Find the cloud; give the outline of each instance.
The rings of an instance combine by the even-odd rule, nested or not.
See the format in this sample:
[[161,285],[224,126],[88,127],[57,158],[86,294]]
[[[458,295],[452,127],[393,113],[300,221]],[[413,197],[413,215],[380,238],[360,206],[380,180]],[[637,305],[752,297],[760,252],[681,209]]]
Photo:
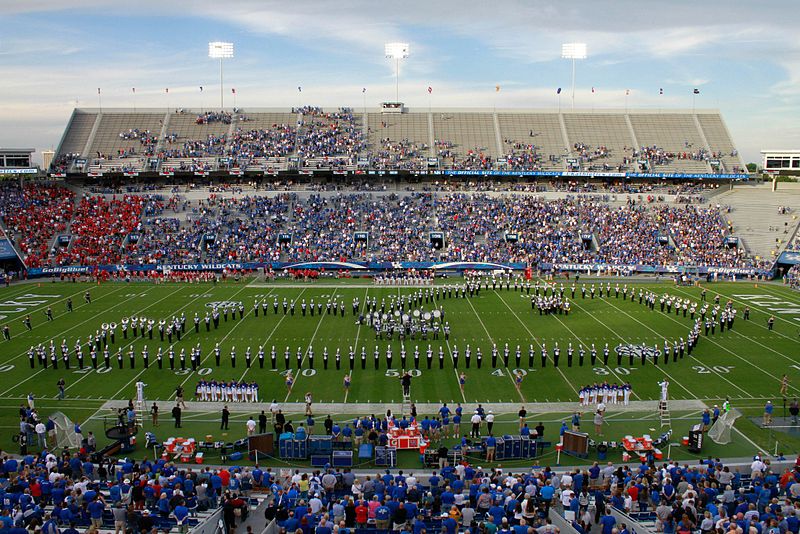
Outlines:
[[[411,57],[401,67],[401,94],[412,107],[428,107],[427,85],[434,86],[433,105],[467,107],[556,107],[555,86],[568,84],[568,66],[560,58],[561,42],[586,41],[590,52],[578,78],[600,87],[592,98],[588,87],[578,87],[578,106],[623,107],[625,88],[631,87],[630,107],[686,106],[690,99],[681,88],[705,86],[703,100],[719,97],[741,151],[754,151],[760,144],[793,137],[797,129],[787,117],[797,117],[800,106],[800,48],[791,14],[796,11],[796,0],[772,0],[768,3],[672,0],[667,7],[651,8],[637,0],[551,2],[543,0],[386,1],[354,0],[338,4],[324,0],[304,0],[288,4],[277,0],[184,0],[111,3],[106,0],[31,0],[4,4],[5,35],[0,41],[0,94],[7,117],[31,119],[20,128],[8,122],[0,133],[0,144],[16,144],[18,136],[41,135],[40,147],[55,142],[77,97],[83,105],[95,105],[96,87],[102,86],[104,106],[131,105],[130,86],[137,86],[137,105],[164,106],[163,88],[168,86],[176,102],[198,107],[202,102],[197,86],[216,92],[217,75],[207,62],[198,61],[197,44],[222,37],[243,45],[235,60],[226,65],[226,80],[238,88],[241,105],[297,106],[296,85],[304,85],[303,101],[327,106],[362,105],[360,89],[366,85],[370,104],[394,96],[393,65],[382,56],[383,43],[392,39],[411,42]],[[748,123],[760,104],[765,118],[781,118],[755,136]],[[112,28],[126,29],[126,21],[137,30],[121,40]],[[667,84],[667,94],[659,98],[656,88]],[[495,96],[496,82],[504,89]],[[33,70],[47,75],[32,76]]]

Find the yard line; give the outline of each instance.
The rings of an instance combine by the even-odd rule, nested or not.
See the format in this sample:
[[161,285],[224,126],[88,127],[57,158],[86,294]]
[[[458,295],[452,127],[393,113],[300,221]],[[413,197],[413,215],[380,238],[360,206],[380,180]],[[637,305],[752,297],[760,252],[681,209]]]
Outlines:
[[787,285],[779,285],[775,283],[764,283],[762,282],[757,289],[762,289],[771,291],[771,294],[786,299],[786,301],[795,305],[800,305],[800,302],[795,298],[800,298],[800,294],[795,290],[790,289]]
[[[590,313],[586,313],[594,320],[599,323],[610,332],[615,336],[624,342],[628,342],[626,339],[619,335],[616,331],[600,321]],[[663,368],[657,365],[652,365],[668,378],[672,378]],[[691,398],[697,398],[697,396],[695,395],[679,382],[677,384],[689,394]],[[578,301],[573,301],[576,307],[583,309],[585,309],[576,302]],[[608,304],[618,309],[620,308],[611,304],[610,299],[606,299]],[[613,369],[609,366],[609,367],[613,374]],[[641,398],[634,392],[633,392],[637,397]],[[627,315],[632,318],[632,317],[623,311]],[[651,329],[651,331],[656,332]]]
[[[361,329],[362,325],[360,321],[357,329],[357,333],[353,347],[354,355],[358,353],[358,343]],[[369,287],[367,287],[365,291],[364,300],[364,304],[368,297]],[[346,404],[349,393],[349,389],[345,393],[344,401]],[[352,377],[352,369],[349,369],[348,376]],[[399,293],[399,286],[398,288],[398,295]],[[352,381],[351,386],[352,388]]]
[[[749,361],[721,345],[709,336],[704,336],[710,341],[725,351],[748,364],[750,366],[755,368],[774,379],[778,383],[780,383],[780,378],[770,373],[764,369],[753,364]],[[772,348],[757,341],[752,337],[745,336],[737,331],[734,332],[741,337],[758,345],[772,352],[794,364],[795,360],[777,351]],[[690,297],[693,295],[677,289],[675,290]],[[796,391],[800,391],[800,388],[791,385],[788,387]],[[670,316],[671,320],[675,321],[675,319]],[[740,318],[739,321],[743,321]]]
[[[68,332],[91,321],[97,320],[97,314],[88,319],[76,324],[69,328],[60,332],[59,334],[46,338],[40,342],[44,344],[52,340],[56,341]],[[4,361],[11,362],[27,355],[27,351],[25,351]],[[98,300],[111,295],[125,288],[125,285],[116,290],[105,294],[94,300]],[[113,306],[102,311],[103,314],[118,306],[125,304],[125,301],[121,301]],[[32,329],[48,324],[48,322],[44,322],[32,327]],[[81,307],[88,306],[88,304],[84,304],[75,307],[75,309]],[[28,332],[27,330],[17,335],[19,336]],[[12,339],[18,339],[16,336]],[[149,288],[144,291],[149,291]],[[76,295],[81,293],[79,291]]]
[[[3,396],[22,384],[27,382],[40,374],[52,368],[49,367],[43,367],[23,380],[18,382],[2,393]],[[57,341],[56,337],[62,337],[63,334],[91,320],[96,320],[96,316],[93,317],[75,325],[69,329],[65,330],[60,334],[44,341],[42,345],[51,339]],[[102,311],[103,314],[121,305],[126,304],[126,301],[121,301],[113,306]],[[27,352],[24,352],[17,356],[10,358],[8,362],[14,361],[27,354]],[[149,291],[149,287],[148,289],[145,291]],[[93,373],[87,373],[88,375]],[[83,377],[77,381],[80,381]]]
[[[467,403],[466,399],[465,394],[460,384],[460,377],[456,368],[453,364],[453,369],[456,376],[457,383],[464,403]],[[449,341],[446,339],[444,339],[451,357],[451,362],[455,363],[454,362],[453,353]]]
[[[244,321],[244,317],[222,338],[216,343],[222,344]],[[198,363],[197,367],[202,369],[202,365],[214,352],[213,347]],[[179,384],[182,388],[190,378],[194,375],[195,371],[190,371],[186,376],[186,378]],[[231,300],[245,289],[250,289],[249,285],[244,286],[227,300]]]
[[[292,387],[293,388],[288,391],[283,403],[288,401],[291,392],[297,384],[300,376],[303,376],[301,370],[302,372],[303,365],[309,352],[312,348],[312,344],[316,336],[323,321],[327,315],[323,313],[321,316],[317,326],[309,342],[308,348],[306,350],[301,361],[297,374],[296,374],[294,383]],[[334,290],[329,299],[330,300],[337,293],[338,289],[334,289]]]
[[[716,372],[713,368],[713,366],[708,366],[709,370],[723,380],[742,392],[748,395],[748,392],[726,378],[721,374]],[[657,332],[620,308],[608,302],[614,307],[630,318],[658,336],[658,332]],[[683,325],[680,321],[675,320],[670,314],[662,314],[674,322]],[[653,366],[659,369],[666,374],[668,374],[659,366]],[[725,348],[715,342],[714,343],[724,349]],[[680,381],[673,381],[676,382],[680,384]]]
[[[18,297],[28,292],[30,292],[31,288],[36,288],[41,287],[41,282],[36,283],[29,281],[30,282],[13,284],[8,288],[0,289],[0,293],[3,299],[10,300]],[[8,290],[9,294],[1,293]],[[48,286],[54,286],[54,284],[48,284]]]
[[[137,316],[146,310],[152,307],[166,299],[175,296],[175,293],[170,293],[137,312],[136,313]],[[92,369],[77,380],[65,388],[66,392],[87,377],[94,374]],[[129,347],[141,339],[139,336],[132,336],[131,340],[127,343],[118,347],[119,350],[123,350]],[[180,311],[187,306],[177,310]],[[194,299],[193,302],[198,299]]]
[[[468,303],[487,335],[494,347],[495,343],[492,337],[475,308],[471,301],[471,297],[466,297],[465,299]],[[517,389],[513,378],[509,375],[512,385],[517,391],[522,401],[525,402],[525,400],[522,394],[521,390]]]
[[[790,358],[766,345],[757,341],[752,337],[745,336],[737,331],[736,333],[745,338],[776,354],[793,363],[796,363],[794,359]],[[755,321],[743,321],[739,319],[741,322],[738,324],[751,324],[761,328],[769,332],[768,327]],[[796,341],[795,338],[787,336],[774,330],[773,333],[792,341]],[[676,291],[680,292],[692,298],[692,295],[676,288]],[[739,299],[730,299],[734,301]],[[791,321],[785,320],[791,324]]]
[[[277,330],[280,325],[283,321],[288,315],[283,315],[279,321],[275,325],[268,336],[266,338],[261,346],[265,346],[272,337]],[[250,369],[250,367],[246,367],[245,371],[241,376],[238,382],[241,383],[246,375]],[[298,299],[302,295],[305,289],[303,289],[298,296]],[[271,295],[274,290],[273,288],[267,295],[267,296]]]
[[[39,311],[45,310],[47,307],[60,302],[66,302],[67,299],[83,294],[89,288],[83,288],[79,291],[61,299],[50,302],[44,305],[30,310],[26,310],[25,315],[31,315]],[[122,290],[126,286],[122,286],[116,290],[109,293],[105,293],[96,299],[98,300],[104,297]],[[31,332],[34,328],[40,327],[49,323],[49,321],[44,321],[46,322],[38,323],[32,327]],[[76,309],[83,307],[88,306],[84,300],[84,304],[80,304],[72,307]],[[6,300],[12,300],[15,298],[19,298],[27,293],[22,293]],[[16,335],[22,335],[30,331],[25,330],[21,333]],[[69,312],[64,312],[63,315],[69,315]],[[12,320],[19,320],[18,316]],[[8,312],[12,314],[17,312]],[[3,313],[1,309],[0,313]],[[54,313],[54,317],[57,317]]]
[[[542,345],[519,316],[508,304],[502,296],[496,290],[495,293],[504,304],[520,323],[527,332],[530,337],[538,346],[541,351]],[[564,380],[573,391],[577,398],[578,392],[574,386],[567,378],[561,369],[555,367]],[[566,328],[567,328],[578,341],[580,343],[585,346],[577,336],[556,316],[553,316]]]
[[[172,316],[190,306],[199,299],[205,296],[203,293],[199,294],[188,303],[171,313]],[[121,392],[138,378],[149,369],[142,368],[135,376],[118,390]],[[245,285],[227,300],[231,300],[248,287]],[[231,330],[232,331],[241,324],[248,315],[245,314]],[[182,341],[189,337],[194,331],[190,330],[183,336]],[[183,385],[194,372],[195,371],[190,371],[187,375],[187,377],[181,385]]]

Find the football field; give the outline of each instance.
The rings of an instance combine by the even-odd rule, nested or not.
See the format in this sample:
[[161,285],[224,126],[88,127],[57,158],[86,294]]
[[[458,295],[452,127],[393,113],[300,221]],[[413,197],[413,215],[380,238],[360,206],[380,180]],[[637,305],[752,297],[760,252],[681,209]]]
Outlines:
[[[1,323],[9,325],[12,339],[4,342],[0,370],[0,394],[6,447],[17,424],[16,408],[31,392],[41,405],[57,407],[81,422],[97,416],[104,401],[134,399],[136,381],[145,382],[147,400],[160,402],[167,417],[176,386],[183,385],[190,400],[198,380],[257,382],[261,401],[300,402],[309,391],[317,403],[337,403],[339,413],[354,413],[338,403],[398,403],[403,399],[399,377],[406,368],[412,373],[412,401],[419,403],[515,403],[576,402],[582,385],[604,382],[632,385],[631,400],[656,400],[660,394],[659,382],[669,378],[671,399],[701,400],[711,405],[730,397],[732,405],[757,410],[769,399],[781,406],[780,383],[783,373],[789,376],[788,400],[800,396],[800,363],[799,359],[800,295],[773,283],[736,282],[705,285],[710,306],[718,294],[722,306],[730,299],[738,311],[733,330],[702,335],[693,353],[665,364],[662,352],[656,366],[649,351],[642,364],[641,345],[662,350],[664,342],[686,338],[693,323],[688,315],[662,312],[657,301],[653,310],[638,301],[639,288],[700,303],[701,288],[651,282],[619,281],[636,291],[637,299],[614,297],[614,279],[610,295],[581,298],[580,283],[569,314],[541,315],[531,307],[530,295],[520,289],[482,289],[477,296],[441,298],[403,310],[403,315],[440,309],[450,328],[449,339],[417,336],[379,340],[371,326],[359,323],[351,308],[353,300],[375,299],[379,309],[425,288],[376,286],[367,281],[345,280],[266,284],[253,279],[215,284],[106,283],[102,285],[52,282],[18,284],[5,289],[0,306]],[[98,368],[94,370],[84,348],[85,369],[78,369],[73,346],[107,325],[136,315],[157,321],[186,314],[186,332],[180,341],[160,341],[156,325],[151,339],[129,332],[126,340],[118,326],[108,369],[98,353]],[[195,312],[202,318],[216,305],[242,302],[245,318],[220,318],[219,327],[194,331]],[[57,349],[59,369],[29,363],[28,349],[41,343],[47,349],[52,339]],[[323,313],[301,314],[301,301],[323,303]],[[189,350],[199,344],[202,358],[195,372],[188,361]],[[65,369],[59,352],[64,339],[71,352],[71,369]],[[325,312],[328,301],[342,302],[345,316]],[[284,354],[287,350],[294,386],[287,389]],[[66,400],[56,400],[58,378],[66,380]],[[254,314],[253,303],[267,301],[267,313]],[[171,344],[176,356],[175,369],[170,369],[167,354]],[[294,314],[282,310],[283,300],[296,302]],[[553,346],[561,347],[558,368],[553,363]],[[163,353],[163,368],[159,370],[155,357],[160,346]],[[186,349],[186,368],[181,370],[178,354]],[[265,348],[264,367],[259,366],[258,346]],[[147,345],[150,367],[143,366],[142,351]],[[353,346],[356,364],[351,372],[348,353]],[[135,350],[135,367],[129,367],[128,350]],[[251,347],[252,366],[246,367],[245,350]],[[546,366],[542,368],[541,353],[543,344],[548,352]],[[32,328],[29,332],[21,320],[30,313]],[[464,364],[467,345],[472,353],[470,368]],[[497,364],[492,366],[492,344],[498,347]],[[387,366],[386,347],[392,346],[392,366]],[[220,346],[220,366],[216,366],[214,344]],[[603,347],[609,345],[608,365],[603,365]],[[502,361],[505,343],[509,346],[508,366]],[[117,349],[124,355],[122,369],[117,368]],[[575,350],[571,367],[567,362],[570,343]],[[51,306],[55,318],[48,322],[44,310]],[[429,369],[426,356],[429,344],[434,355]],[[278,358],[273,370],[270,353],[273,345]],[[596,345],[597,361],[591,363],[591,344]],[[344,376],[352,376],[349,391],[343,387]],[[749,322],[742,318],[745,305],[751,309]],[[67,297],[75,303],[73,312],[66,311]],[[776,317],[773,331],[766,325],[771,315]],[[335,353],[341,351],[340,369],[336,370]],[[482,364],[478,369],[476,351],[482,349]],[[407,356],[405,367],[399,357],[404,346]],[[419,349],[419,364],[414,367],[414,349]],[[466,377],[463,391],[458,383],[461,372]],[[565,282],[565,296],[570,297],[571,282]],[[323,352],[328,349],[328,367],[324,369]],[[367,356],[364,370],[361,363],[362,346]],[[91,303],[83,302],[86,290],[91,292]],[[581,346],[585,352],[582,366],[578,358]],[[520,364],[516,362],[516,346],[520,345]],[[517,374],[523,376],[519,387],[514,386]],[[229,354],[236,348],[235,368]],[[450,285],[463,284],[463,279],[452,279]],[[276,314],[272,307],[276,299],[280,304]],[[445,356],[440,369],[439,348]],[[380,356],[375,369],[375,347]],[[535,356],[528,362],[531,344]],[[452,357],[459,353],[457,369]]]

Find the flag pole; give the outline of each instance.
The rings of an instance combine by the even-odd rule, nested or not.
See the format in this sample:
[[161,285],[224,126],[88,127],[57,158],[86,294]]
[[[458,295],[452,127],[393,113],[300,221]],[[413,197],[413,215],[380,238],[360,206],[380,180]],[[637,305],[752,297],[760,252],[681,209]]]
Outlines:
[[101,94],[101,90],[99,87],[97,92],[98,94],[98,99],[99,109],[102,114],[102,103]]
[[136,111],[136,95],[135,88],[132,88],[133,109],[135,113]]

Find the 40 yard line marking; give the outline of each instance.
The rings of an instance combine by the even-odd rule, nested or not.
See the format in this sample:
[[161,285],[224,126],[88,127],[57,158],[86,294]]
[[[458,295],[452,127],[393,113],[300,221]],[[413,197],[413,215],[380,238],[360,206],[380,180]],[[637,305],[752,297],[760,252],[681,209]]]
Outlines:
[[[483,328],[492,344],[495,345],[495,343],[491,335],[476,310],[469,297],[464,298],[467,302]],[[517,391],[522,402],[526,402],[524,397],[520,388],[517,388],[513,378],[509,373],[509,377],[513,387]],[[577,396],[577,390],[576,393]]]
[[[283,403],[287,402],[292,391],[299,381],[299,377],[303,376],[301,371],[309,352],[312,347],[313,342],[317,334],[322,323],[327,316],[328,315],[323,313],[321,316],[317,326],[309,342],[308,347],[305,352],[301,361],[296,378],[293,384],[291,389],[287,393]],[[339,289],[334,289],[329,298],[330,301],[336,294]]]
[[[353,349],[354,353],[354,358],[358,351],[358,343],[360,335],[362,325],[363,324],[359,323]],[[369,287],[365,289],[364,302],[368,299]],[[345,391],[344,402],[346,403],[349,395],[349,390]],[[352,377],[352,368],[348,372],[348,376]],[[399,293],[399,287],[398,289],[398,295]],[[352,380],[351,382],[351,388],[352,386]]]
[[[500,299],[528,333],[531,339],[538,345],[540,350],[541,350],[542,345],[519,316],[508,304],[502,296],[496,291],[494,291],[497,296]],[[576,398],[578,397],[578,391],[574,386],[567,378],[561,369],[557,367],[554,368],[556,369],[570,388],[574,391]],[[556,317],[563,326],[572,333],[564,324],[561,320]],[[581,343],[580,339],[575,336],[579,343]]]
[[[270,333],[263,342],[262,347],[267,344],[283,321],[288,315],[284,314],[281,318],[275,325]],[[251,367],[246,367],[245,371],[241,376],[238,382],[241,383],[247,374]],[[297,297],[298,299],[305,291],[305,287]],[[274,290],[273,288],[266,296],[271,295]]]

